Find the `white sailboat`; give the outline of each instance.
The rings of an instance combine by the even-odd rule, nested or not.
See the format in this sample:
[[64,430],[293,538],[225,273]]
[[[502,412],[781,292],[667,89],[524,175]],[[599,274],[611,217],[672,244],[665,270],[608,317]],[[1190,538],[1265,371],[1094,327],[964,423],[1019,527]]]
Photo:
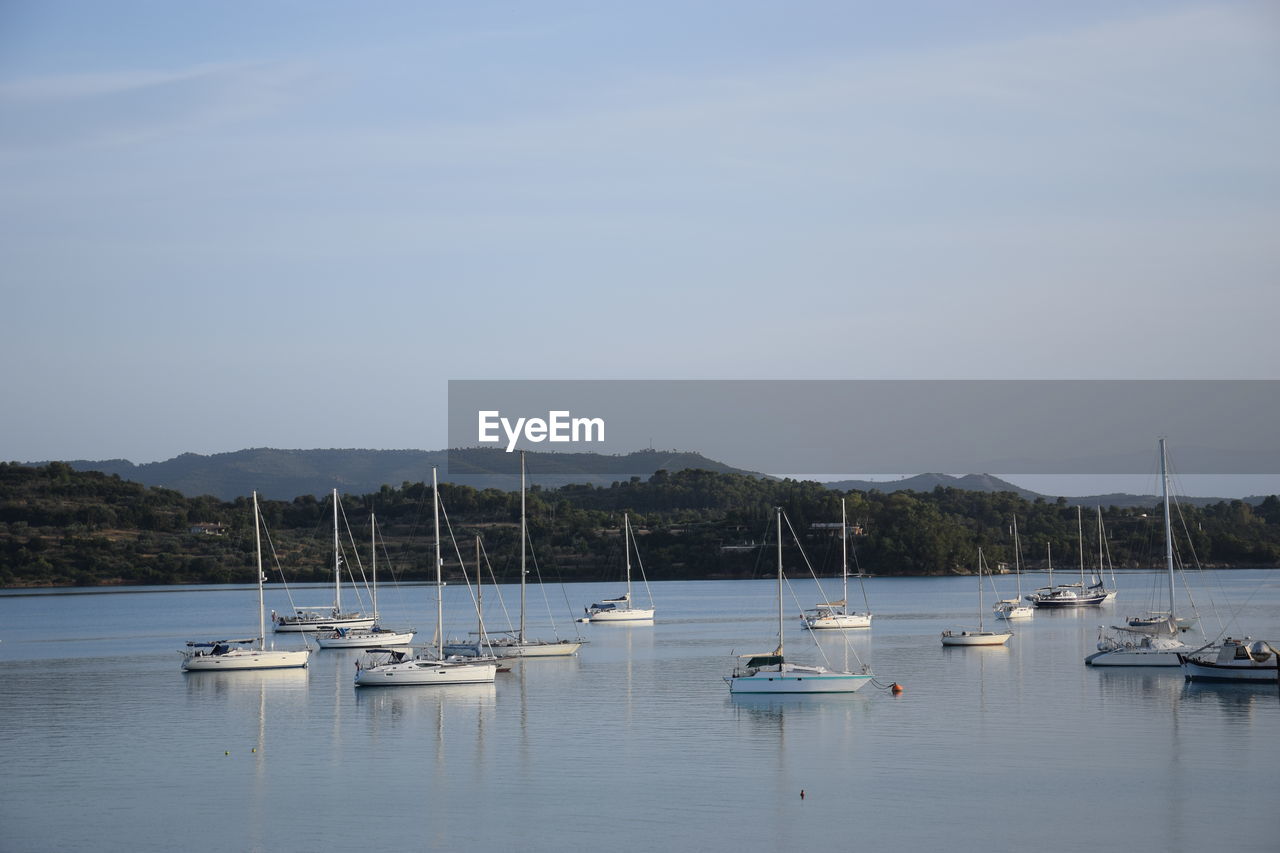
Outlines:
[[421,653],[412,657],[409,650],[379,648],[369,650],[366,661],[357,662],[356,686],[399,686],[494,683],[498,665],[490,660],[478,661],[455,656],[446,657],[443,644],[443,586],[439,515],[439,495],[436,471],[433,467],[433,487],[437,605],[436,622],[436,647],[433,654]]
[[[586,615],[584,621],[597,622],[636,622],[653,621],[655,613],[651,593],[648,608],[637,607],[632,603],[631,558],[632,539],[628,513],[624,513],[624,541],[626,580],[626,592],[618,598],[604,600],[585,609]],[[647,580],[645,584],[648,589]]]
[[1104,540],[1104,529],[1101,505],[1096,507],[1097,515],[1098,545],[1098,575],[1099,583],[1102,583],[1104,564],[1109,568],[1112,584],[1111,588],[1102,587],[1104,592],[1104,602],[1114,601],[1118,593],[1118,587],[1116,581],[1114,569],[1111,563],[1109,552],[1105,549]]
[[518,629],[498,636],[483,637],[472,643],[451,644],[447,649],[454,654],[472,656],[494,655],[499,659],[561,657],[571,656],[577,653],[585,641],[581,640],[545,640],[530,638],[526,633],[527,520],[526,505],[526,478],[525,455],[521,450],[520,463],[521,480],[520,571],[520,600]]
[[264,602],[260,516],[256,492],[253,492],[253,505],[255,530],[258,603],[258,634],[255,638],[231,640],[191,641],[187,643],[188,650],[181,652],[183,656],[182,669],[188,671],[254,670],[307,667],[311,653],[309,649],[285,651],[265,648],[265,606]]
[[819,603],[816,607],[804,612],[801,617],[802,627],[810,630],[871,628],[872,615],[866,599],[865,586],[863,592],[865,610],[860,612],[848,610],[847,533],[847,521],[845,501],[842,497],[841,502],[842,517],[841,524],[842,598],[838,601],[830,601]]
[[1021,587],[1020,545],[1018,534],[1016,516],[1014,516],[1012,529],[1014,542],[1015,574],[1017,581],[1017,596],[1010,599],[1002,599],[997,602],[993,609],[997,618],[1012,621],[1030,619],[1034,618],[1034,607],[1024,603]]
[[1165,558],[1168,581],[1169,611],[1163,615],[1163,622],[1152,619],[1150,623],[1136,628],[1131,625],[1127,627],[1113,626],[1110,632],[1101,631],[1097,645],[1098,651],[1086,657],[1085,663],[1094,666],[1144,666],[1179,667],[1179,654],[1191,651],[1190,647],[1176,639],[1178,631],[1176,617],[1173,611],[1175,596],[1174,559],[1165,438],[1159,441],[1165,536]]
[[982,578],[985,562],[981,548],[979,548],[977,561],[978,593],[978,629],[966,628],[949,629],[942,632],[941,641],[943,646],[1003,646],[1013,635],[1011,631],[1000,632],[985,630],[983,623],[983,614],[985,607],[982,598]]
[[340,628],[370,628],[376,623],[376,612],[372,615],[359,612],[346,612],[342,610],[341,595],[341,575],[342,561],[339,537],[339,513],[338,492],[336,488],[332,491],[334,511],[334,602],[332,606],[296,607],[292,614],[276,614],[273,610],[272,617],[275,632],[305,632],[330,631]]
[[782,596],[783,578],[782,545],[782,510],[777,508],[778,533],[777,554],[778,572],[777,591],[778,613],[778,646],[772,653],[739,656],[739,662],[731,675],[723,677],[732,694],[820,694],[856,692],[875,676],[865,665],[861,672],[836,671],[820,666],[795,664],[787,662],[784,655],[784,626]]
[[[369,627],[338,627],[328,632],[316,633],[315,638],[320,648],[371,648],[391,646],[409,646],[412,642],[416,633],[411,629],[401,631],[384,627],[376,623]],[[376,617],[378,613],[377,596],[377,539],[376,516],[371,513],[370,520],[372,556],[371,561],[371,582],[372,610]]]

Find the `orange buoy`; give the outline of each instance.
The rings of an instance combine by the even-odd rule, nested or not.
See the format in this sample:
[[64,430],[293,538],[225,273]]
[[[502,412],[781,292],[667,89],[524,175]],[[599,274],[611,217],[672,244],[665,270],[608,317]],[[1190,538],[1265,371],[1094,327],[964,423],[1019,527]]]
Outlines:
[[891,692],[895,695],[900,695],[903,691],[903,687],[895,682],[891,686]]

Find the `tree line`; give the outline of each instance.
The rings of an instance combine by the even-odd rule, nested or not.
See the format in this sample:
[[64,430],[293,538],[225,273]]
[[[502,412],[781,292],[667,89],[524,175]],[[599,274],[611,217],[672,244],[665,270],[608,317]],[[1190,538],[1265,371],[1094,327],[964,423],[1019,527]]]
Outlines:
[[[1045,568],[1051,548],[1054,569],[1096,568],[1099,564],[1131,569],[1163,565],[1162,507],[1103,508],[1103,545],[1099,554],[1096,513],[1069,508],[1065,501],[1027,500],[1011,492],[975,492],[943,487],[927,492],[836,491],[815,482],[686,469],[597,486],[530,487],[526,501],[532,566],[544,580],[611,580],[622,578],[621,514],[629,513],[646,574],[650,580],[755,577],[773,572],[773,508],[782,507],[813,568],[824,576],[839,574],[841,497],[851,526],[850,570],[878,574],[921,575],[971,572],[980,546],[991,564],[1016,562],[1011,527],[1016,516],[1020,542],[1018,561],[1032,570]],[[37,467],[0,463],[0,587],[127,584],[247,583],[254,581],[251,499],[188,498],[177,492],[53,463]],[[364,495],[340,495],[343,547],[348,565],[368,564],[370,514],[378,519],[380,569],[407,581],[432,578],[432,498],[429,484],[404,482]],[[1239,501],[1175,508],[1175,542],[1183,562],[1216,567],[1280,566],[1280,498],[1271,495],[1256,507]],[[439,486],[448,537],[443,547],[446,572],[456,579],[473,557],[472,536],[480,535],[498,582],[518,580],[520,494],[447,483]],[[300,582],[329,580],[333,571],[332,502],[306,494],[291,501],[261,501],[267,539],[268,578]],[[784,561],[790,574],[808,575],[803,560],[788,534]]]

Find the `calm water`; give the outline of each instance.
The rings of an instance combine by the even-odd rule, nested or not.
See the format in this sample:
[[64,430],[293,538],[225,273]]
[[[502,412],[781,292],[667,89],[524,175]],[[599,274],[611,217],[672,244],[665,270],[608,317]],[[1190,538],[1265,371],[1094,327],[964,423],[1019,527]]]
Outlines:
[[[356,690],[351,684],[357,652],[319,651],[307,671],[182,674],[176,651],[187,638],[248,635],[256,616],[255,592],[246,588],[140,589],[106,592],[0,595],[0,750],[0,848],[6,851],[443,850],[794,850],[802,847],[931,850],[1115,849],[1275,851],[1280,818],[1273,802],[1280,765],[1280,695],[1267,688],[1186,686],[1177,670],[1097,671],[1082,665],[1100,625],[1147,606],[1151,576],[1128,574],[1117,604],[1077,613],[1038,612],[1005,649],[943,649],[939,630],[973,621],[976,595],[972,579],[872,579],[866,583],[877,621],[848,644],[881,678],[906,687],[899,697],[871,687],[849,697],[731,699],[721,677],[732,668],[731,653],[771,649],[775,600],[771,581],[661,583],[653,585],[659,619],[651,626],[575,625],[566,614],[565,591],[548,591],[561,634],[590,639],[578,658],[517,663],[495,685]],[[1213,601],[1238,608],[1236,630],[1280,641],[1280,571],[1212,574]],[[431,635],[434,589],[411,587],[383,592],[381,609]],[[470,627],[464,588],[446,589],[448,632],[459,635]],[[812,643],[788,615],[788,650],[795,660],[820,660]],[[574,609],[619,591],[614,584],[566,587]],[[294,590],[298,604],[323,604],[325,589]],[[822,640],[833,664],[849,652],[837,637]],[[811,583],[794,585],[802,607],[818,600]],[[550,635],[541,596],[535,593],[538,631]],[[272,589],[267,607],[288,608],[283,591]],[[489,592],[492,620],[503,619]]]

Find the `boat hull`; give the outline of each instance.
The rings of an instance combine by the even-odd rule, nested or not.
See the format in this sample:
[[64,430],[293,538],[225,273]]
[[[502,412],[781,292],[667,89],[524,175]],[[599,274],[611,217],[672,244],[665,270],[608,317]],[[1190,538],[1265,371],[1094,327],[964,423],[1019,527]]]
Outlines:
[[1084,662],[1089,666],[1130,667],[1179,667],[1179,657],[1177,652],[1134,649],[1117,649],[1106,651],[1099,651],[1087,657]]
[[853,613],[851,614],[840,614],[816,617],[802,617],[802,627],[811,630],[852,629],[871,628],[872,615],[868,613]]
[[1106,599],[1105,595],[1079,597],[1072,599],[1031,599],[1036,608],[1053,609],[1066,609],[1101,605]]
[[941,640],[943,646],[1004,646],[1013,635],[1008,632],[971,632],[967,631],[958,633],[948,631],[942,633]]
[[297,619],[293,617],[276,617],[274,625],[274,631],[280,633],[310,633],[336,630],[340,628],[372,628],[376,622],[376,617],[354,617],[320,619]]
[[1228,683],[1257,684],[1280,684],[1280,662],[1274,661],[1246,666],[1242,665],[1226,665],[1197,661],[1181,656],[1181,668],[1186,681]]
[[506,643],[499,641],[490,645],[466,644],[450,644],[445,646],[445,654],[472,657],[487,656],[491,654],[497,659],[564,657],[576,655],[583,642],[568,641],[554,642],[527,642],[523,644],[515,642]]
[[311,651],[305,650],[296,651],[250,650],[234,649],[223,654],[214,655],[202,654],[192,654],[187,656],[182,665],[184,671],[218,671],[296,668],[307,667]]
[[759,673],[749,676],[725,677],[732,694],[823,694],[856,692],[866,685],[874,676],[867,674],[847,674],[801,675],[770,673]]
[[415,632],[378,631],[374,632],[359,630],[347,631],[346,636],[317,635],[315,639],[320,648],[377,648],[387,646],[407,646],[412,644]]
[[497,667],[495,663],[466,663],[412,659],[406,661],[359,669],[355,678],[355,685],[367,687],[412,686],[493,683],[496,677]]
[[587,622],[633,622],[644,621],[651,622],[654,618],[655,610],[651,608],[647,609],[639,608],[604,610],[588,613]]

